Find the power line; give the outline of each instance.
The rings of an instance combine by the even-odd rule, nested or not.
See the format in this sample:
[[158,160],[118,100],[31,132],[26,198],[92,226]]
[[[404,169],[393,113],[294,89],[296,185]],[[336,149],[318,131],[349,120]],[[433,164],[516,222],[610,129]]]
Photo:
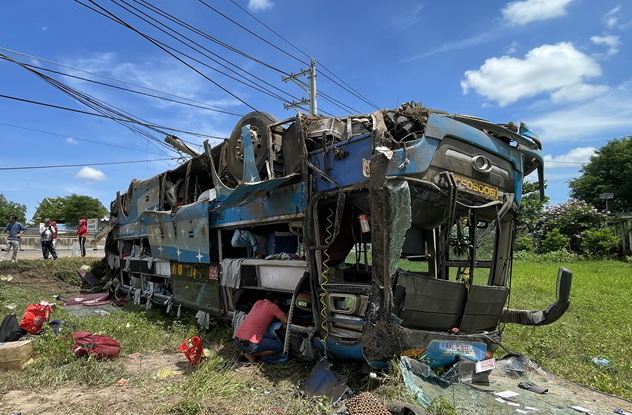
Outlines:
[[[163,42],[157,41],[167,48],[227,77],[268,95],[283,102],[288,102],[288,100],[257,84],[242,75],[238,75],[235,71],[216,59],[202,52],[176,36],[166,31],[168,30],[185,39],[198,47],[211,54],[228,63],[238,70],[243,72],[254,78],[261,83],[264,83],[280,92],[289,96],[295,99],[292,95],[286,92],[222,57],[165,24],[150,16],[146,13],[131,5],[123,0],[122,2],[165,28],[163,29],[116,2],[116,0],[112,0],[112,2],[138,18],[145,22],[210,60],[239,76],[245,80],[241,80],[229,74],[211,66],[173,47],[167,45]],[[159,14],[181,25],[186,25],[180,21],[172,19],[169,14],[164,12],[160,8],[152,7],[157,10]],[[192,26],[188,25],[185,27],[204,37],[205,34]],[[284,74],[284,72],[259,60],[255,61]]]
[[75,2],[112,20],[133,31],[152,43],[174,58],[194,71],[239,101],[254,111],[258,111],[245,101],[216,82],[201,72],[178,57],[168,50],[159,42],[155,39],[139,31],[121,19],[97,4],[92,0],[87,0],[91,3],[103,11],[102,12],[93,8],[83,3],[79,0],[74,0]]
[[[215,8],[209,5],[203,0],[197,0],[202,4],[209,8],[213,11],[239,27],[269,45],[287,55],[295,59],[304,65],[309,65],[309,63],[306,63],[300,59],[265,39],[226,15]],[[327,100],[331,102],[336,106],[344,111],[349,111],[354,112],[358,113],[359,111],[353,109],[337,100],[333,100],[330,96],[321,92],[320,91],[320,95]],[[346,109],[339,105],[338,106],[338,102],[339,103],[348,108]],[[255,18],[260,23],[267,27],[266,25]],[[290,74],[286,74],[286,76],[290,76]],[[332,79],[331,78],[330,78],[325,75],[328,79]],[[277,33],[270,29],[279,36]],[[245,12],[250,15],[247,11]],[[300,51],[304,54],[306,53]],[[245,10],[239,6],[243,10]],[[290,42],[286,40],[288,43]]]
[[[223,139],[226,137],[223,137],[208,135],[168,127],[145,123],[136,120],[124,118],[119,118],[108,115],[96,113],[50,104],[2,94],[0,94],[0,98],[5,98],[19,101],[53,108],[88,115],[106,118],[116,121],[135,124],[145,127],[150,128],[162,129],[170,131],[179,132],[196,136],[219,139]],[[166,131],[161,133],[167,135]],[[169,145],[167,148],[171,148]]]
[[[232,115],[240,116],[244,114],[233,113],[224,108],[213,106],[209,106],[203,102],[194,100],[184,97],[138,84],[132,82],[109,76],[89,71],[50,60],[1,47],[0,50],[2,50],[40,61],[50,63],[62,67],[99,77],[112,80],[121,83],[134,86],[146,90],[154,92],[199,104],[204,104],[204,106],[200,105],[199,108],[207,108],[219,112],[223,112]],[[81,79],[90,80],[86,78],[79,78]],[[74,76],[68,74],[64,76]],[[95,80],[90,82],[96,82]],[[180,102],[179,100],[174,102]]]
[[111,165],[123,164],[140,163],[163,161],[175,160],[179,159],[175,157],[173,158],[169,158],[149,160],[124,161],[116,162],[87,163],[79,164],[54,165],[34,166],[10,167],[0,167],[0,170],[6,171],[7,170],[23,170],[36,169],[59,168],[79,167],[88,166]]
[[[380,108],[375,104],[370,101],[352,87],[350,86],[322,64],[319,61],[319,66],[320,66],[345,85],[344,86],[320,71],[319,72],[328,79],[358,98],[377,109]],[[233,0],[228,0],[259,23],[277,36],[298,51],[304,55],[309,59],[312,59],[309,55],[295,45],[273,29],[248,11],[240,5]]]
[[69,135],[60,134],[41,130],[20,126],[10,124],[2,123],[0,121],[0,125],[31,131],[40,133],[45,134],[68,138],[79,141],[83,141],[101,145],[119,148],[127,150],[140,152],[152,154],[162,155],[162,154],[150,152],[146,150],[136,149],[103,142],[92,140],[79,138]]

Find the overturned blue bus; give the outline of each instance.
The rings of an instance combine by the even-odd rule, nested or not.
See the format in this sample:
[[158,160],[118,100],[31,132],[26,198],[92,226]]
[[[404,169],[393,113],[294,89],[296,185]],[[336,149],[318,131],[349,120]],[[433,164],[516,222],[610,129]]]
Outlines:
[[557,277],[557,300],[546,310],[513,310],[508,308],[515,232],[524,176],[536,171],[543,186],[541,143],[523,125],[495,124],[475,117],[451,114],[408,102],[399,108],[343,117],[327,117],[300,114],[281,121],[266,113],[254,112],[243,117],[225,142],[199,153],[187,148],[173,136],[168,139],[192,156],[176,168],[144,180],[133,180],[125,193],[120,192],[111,205],[111,228],[107,234],[106,255],[112,288],[142,303],[197,310],[204,315],[230,320],[238,310],[246,310],[267,291],[279,292],[290,321],[281,331],[287,353],[308,359],[320,355],[364,360],[377,367],[393,356],[421,353],[434,342],[449,342],[490,352],[501,342],[501,327],[506,323],[545,325],[558,320],[568,308],[572,273],[561,267]]

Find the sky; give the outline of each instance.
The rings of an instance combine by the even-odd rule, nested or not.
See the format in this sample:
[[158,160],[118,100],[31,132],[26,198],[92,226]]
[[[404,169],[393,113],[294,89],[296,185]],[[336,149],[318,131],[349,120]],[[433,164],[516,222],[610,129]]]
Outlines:
[[549,204],[556,205],[569,200],[568,181],[580,175],[582,164],[609,141],[632,135],[632,5],[621,0],[421,1],[252,0],[29,0],[3,3],[3,25],[0,31],[0,160],[0,193],[13,202],[26,205],[29,221],[44,198],[77,194],[98,198],[107,208],[118,192],[125,192],[132,179],[146,179],[178,165],[178,154],[163,142],[166,134],[174,134],[199,151],[205,139],[215,146],[228,136],[243,115],[255,110],[269,113],[280,120],[292,117],[298,109],[284,107],[309,95],[287,77],[307,69],[312,58],[317,66],[318,113],[330,116],[372,112],[379,108],[393,108],[413,100],[431,108],[484,118],[496,123],[525,122],[542,140]]

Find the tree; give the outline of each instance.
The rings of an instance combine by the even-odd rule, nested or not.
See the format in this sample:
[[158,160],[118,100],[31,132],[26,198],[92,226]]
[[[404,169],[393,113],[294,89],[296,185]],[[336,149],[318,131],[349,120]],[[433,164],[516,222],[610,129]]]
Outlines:
[[545,206],[548,202],[549,198],[540,199],[539,187],[539,183],[535,182],[525,182],[523,185],[522,195],[518,217],[518,234],[521,236],[529,236],[536,230],[537,222]]
[[632,136],[619,139],[614,139],[601,148],[591,158],[588,164],[584,165],[581,170],[581,176],[569,182],[572,197],[584,201],[597,207],[601,210],[606,210],[606,200],[599,197],[604,193],[612,193],[615,197],[607,202],[608,210],[615,212],[629,211],[632,206]]
[[[536,225],[537,229],[534,234],[541,252],[545,252],[558,244],[563,239],[558,236],[562,235],[568,238],[567,245],[571,252],[582,253],[582,242],[585,231],[605,228],[607,219],[606,215],[597,211],[593,206],[579,200],[571,200],[566,203],[551,207],[543,211]],[[542,243],[549,238],[549,233],[551,238],[546,245]]]
[[4,195],[0,194],[0,226],[4,226],[8,222],[10,215],[15,215],[18,217],[18,221],[23,223],[26,222],[26,207],[25,205],[10,201],[7,200]]
[[50,218],[60,223],[75,224],[82,218],[101,218],[106,216],[108,212],[102,205],[99,200],[91,197],[73,194],[66,197],[60,197],[49,199],[40,203],[40,214],[41,218]]

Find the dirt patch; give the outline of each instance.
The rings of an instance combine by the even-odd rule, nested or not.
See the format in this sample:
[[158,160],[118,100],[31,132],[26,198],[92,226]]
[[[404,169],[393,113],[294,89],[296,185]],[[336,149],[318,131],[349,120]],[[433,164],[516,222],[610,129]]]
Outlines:
[[164,409],[178,398],[157,392],[170,384],[183,381],[189,368],[181,353],[161,353],[150,355],[134,355],[118,358],[124,367],[125,377],[111,384],[88,388],[72,387],[65,387],[55,390],[11,390],[0,399],[0,413],[7,414],[20,412],[25,415],[45,414],[58,415],[97,413],[106,413],[110,415],[162,413],[159,408]]

